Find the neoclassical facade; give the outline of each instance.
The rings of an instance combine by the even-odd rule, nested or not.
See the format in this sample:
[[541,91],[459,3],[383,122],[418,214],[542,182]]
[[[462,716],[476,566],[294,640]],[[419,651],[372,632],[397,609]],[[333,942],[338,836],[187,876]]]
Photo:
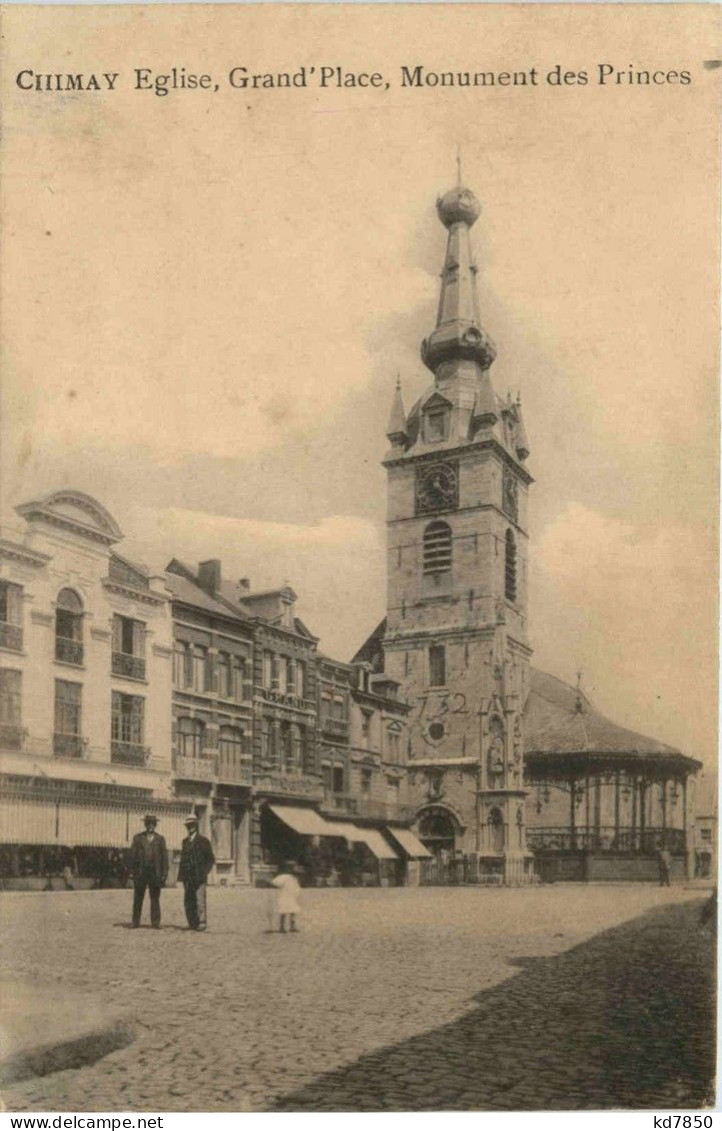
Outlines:
[[116,522],[100,503],[80,491],[64,490],[16,508],[25,529],[0,539],[0,865],[6,880],[48,880],[68,865],[78,877],[99,881],[113,870],[113,850],[121,851],[142,824],[142,814],[151,806],[159,814],[170,847],[180,847],[185,811],[173,800],[170,701],[172,646],[171,598],[162,576],[153,577],[116,552],[123,535]]

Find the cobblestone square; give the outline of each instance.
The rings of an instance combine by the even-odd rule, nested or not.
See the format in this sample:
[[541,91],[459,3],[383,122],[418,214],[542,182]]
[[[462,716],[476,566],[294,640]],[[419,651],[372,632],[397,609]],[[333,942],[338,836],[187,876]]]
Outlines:
[[302,930],[297,936],[270,933],[267,892],[247,889],[211,889],[207,934],[185,931],[180,889],[164,891],[162,931],[128,929],[132,891],[2,895],[3,932],[0,975],[74,991],[90,991],[131,1016],[138,1030],[135,1042],[90,1066],[25,1081],[3,1091],[7,1110],[116,1111],[587,1109],[614,1107],[698,1107],[710,1102],[714,1051],[714,941],[698,920],[706,892],[640,886],[556,886],[540,889],[427,888],[305,891]]

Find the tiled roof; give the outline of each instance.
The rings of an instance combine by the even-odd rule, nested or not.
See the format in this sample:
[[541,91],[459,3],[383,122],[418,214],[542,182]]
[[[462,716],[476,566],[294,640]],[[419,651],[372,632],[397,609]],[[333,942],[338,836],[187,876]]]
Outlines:
[[678,750],[656,740],[624,728],[609,720],[597,711],[582,692],[559,679],[530,667],[531,685],[524,712],[525,753],[595,753],[630,754],[667,757],[683,757]]
[[171,591],[174,598],[186,604],[200,608],[210,613],[222,616],[227,619],[234,619],[246,624],[247,620],[241,610],[235,611],[227,604],[213,598],[187,577],[173,571],[168,571],[165,576],[167,586]]

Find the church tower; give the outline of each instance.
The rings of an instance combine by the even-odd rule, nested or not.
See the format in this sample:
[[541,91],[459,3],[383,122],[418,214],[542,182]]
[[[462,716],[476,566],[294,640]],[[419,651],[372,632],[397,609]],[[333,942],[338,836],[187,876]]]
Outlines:
[[399,382],[396,387],[387,434],[391,446],[384,461],[388,476],[387,620],[383,645],[385,670],[412,706],[408,755],[410,799],[417,812],[414,827],[427,847],[452,868],[463,855],[482,872],[500,874],[506,883],[522,882],[530,860],[526,847],[523,772],[523,708],[528,688],[530,648],[527,633],[527,496],[532,480],[524,464],[529,453],[519,399],[501,399],[494,391],[489,372],[497,352],[481,323],[470,233],[482,210],[474,194],[460,184],[437,201],[438,216],[448,233],[436,327],[422,343],[421,356],[434,380],[406,417]]

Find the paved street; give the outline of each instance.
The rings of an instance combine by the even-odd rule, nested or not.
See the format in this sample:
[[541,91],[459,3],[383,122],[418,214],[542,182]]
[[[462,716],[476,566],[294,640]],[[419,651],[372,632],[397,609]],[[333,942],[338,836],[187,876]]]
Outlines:
[[453,889],[306,891],[301,934],[268,934],[266,891],[213,889],[209,894],[209,933],[183,931],[182,892],[176,888],[163,893],[163,931],[127,930],[132,892],[0,895],[5,932],[0,953],[0,978],[13,976],[103,995],[110,1009],[124,1008],[137,1020],[137,1040],[94,1065],[23,1082],[3,1091],[8,1110],[381,1110],[648,1107],[699,1107],[709,1094],[712,1050],[713,937],[698,927],[704,893],[644,886],[558,886],[532,890]]

